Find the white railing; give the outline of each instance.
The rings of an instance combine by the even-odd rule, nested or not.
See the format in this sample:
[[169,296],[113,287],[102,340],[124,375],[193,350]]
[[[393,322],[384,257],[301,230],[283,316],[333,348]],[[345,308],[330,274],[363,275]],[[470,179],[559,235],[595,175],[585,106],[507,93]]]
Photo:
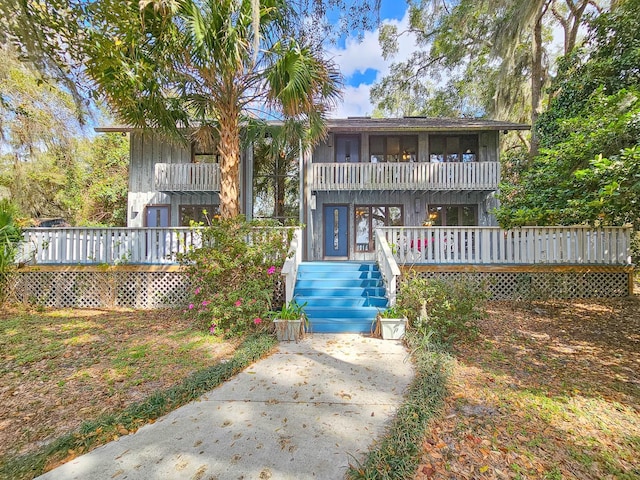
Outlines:
[[289,249],[288,254],[281,271],[281,275],[285,278],[285,301],[288,303],[292,301],[297,276],[298,268],[302,261],[302,229],[298,226],[294,231],[294,232]]
[[[203,243],[203,227],[137,228],[95,228],[71,227],[69,228],[31,228],[24,231],[17,258],[18,263],[32,264],[87,265],[106,264],[110,265],[127,264],[179,264],[179,255],[187,253],[193,249],[201,247]],[[261,242],[274,232],[282,237],[283,242],[289,243],[289,232],[292,227],[255,227],[245,239],[249,243]],[[212,245],[212,239],[207,239],[207,245]]]
[[500,162],[420,163],[312,163],[312,189],[320,191],[349,190],[474,190],[496,190],[500,180]]
[[180,163],[176,164],[156,163],[154,167],[154,189],[158,191],[192,191],[196,192],[215,191],[220,191],[220,168],[218,164],[212,163]]
[[383,278],[389,305],[390,307],[394,306],[396,302],[398,282],[401,272],[391,249],[383,232],[377,229],[375,233],[376,255],[377,262]]
[[630,249],[631,229],[623,227],[612,227],[595,229],[588,227],[526,227],[509,230],[505,230],[495,227],[385,227],[379,229],[389,244],[396,260],[400,264],[570,264],[631,265]]
[[202,245],[201,231],[188,227],[164,228],[92,228],[72,227],[70,228],[31,228],[24,231],[19,259],[24,263],[47,264],[173,264],[178,263],[178,255],[188,252],[190,248],[196,248]]

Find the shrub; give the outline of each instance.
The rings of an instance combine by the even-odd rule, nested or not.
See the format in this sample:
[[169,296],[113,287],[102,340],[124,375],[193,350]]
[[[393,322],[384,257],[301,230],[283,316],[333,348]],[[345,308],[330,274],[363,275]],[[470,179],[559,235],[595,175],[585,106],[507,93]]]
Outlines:
[[454,339],[475,337],[477,331],[477,321],[486,315],[485,304],[488,297],[488,293],[484,285],[465,278],[454,281],[448,281],[422,278],[411,272],[401,286],[397,301],[398,308],[402,310],[409,319],[410,327],[416,331],[420,336],[430,336],[433,341],[451,343]]
[[186,254],[182,260],[189,267],[188,273],[193,290],[191,301],[186,311],[190,315],[194,317],[198,327],[209,330],[214,335],[235,336],[265,328],[267,313],[272,309],[275,287],[285,258],[290,239],[283,239],[282,230],[259,228],[256,223],[249,223],[240,218],[229,220],[215,220],[203,232],[203,246]]
[[21,231],[14,221],[16,209],[8,200],[4,199],[0,201],[0,304],[2,304],[7,293],[6,289],[10,274],[14,267],[14,262],[18,245],[22,237]]

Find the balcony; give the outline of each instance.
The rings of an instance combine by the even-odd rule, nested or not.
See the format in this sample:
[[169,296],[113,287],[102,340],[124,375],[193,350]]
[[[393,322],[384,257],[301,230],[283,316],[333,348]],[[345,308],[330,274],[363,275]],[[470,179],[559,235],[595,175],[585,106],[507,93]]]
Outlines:
[[154,169],[154,188],[156,191],[171,192],[220,192],[220,168],[218,164],[212,163],[182,163],[178,164],[156,163]]
[[497,189],[500,178],[500,162],[455,162],[453,163],[312,163],[312,172],[311,189],[317,191],[378,190],[403,190],[478,191],[491,191]]

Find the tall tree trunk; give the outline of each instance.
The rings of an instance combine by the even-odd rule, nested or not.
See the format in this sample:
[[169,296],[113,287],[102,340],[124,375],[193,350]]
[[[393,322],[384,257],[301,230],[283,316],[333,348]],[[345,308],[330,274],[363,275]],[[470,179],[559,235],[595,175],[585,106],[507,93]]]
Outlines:
[[535,126],[540,113],[541,105],[542,88],[544,80],[543,68],[542,64],[543,56],[542,29],[542,19],[546,11],[546,7],[538,15],[534,24],[533,29],[532,56],[531,83],[531,123],[532,129],[530,149],[530,154],[532,157],[538,155],[539,145],[539,140]]
[[237,102],[234,102],[235,96],[230,95],[225,103],[220,110],[219,115],[219,127],[220,141],[218,146],[218,150],[220,155],[221,186],[220,193],[220,211],[222,219],[228,219],[236,217],[240,214],[239,201],[239,177],[240,143],[239,113]]

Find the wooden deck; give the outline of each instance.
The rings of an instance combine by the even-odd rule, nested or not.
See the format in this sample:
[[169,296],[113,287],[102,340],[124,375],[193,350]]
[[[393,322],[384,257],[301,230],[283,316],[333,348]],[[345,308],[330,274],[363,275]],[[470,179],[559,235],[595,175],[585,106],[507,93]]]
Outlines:
[[467,191],[492,191],[497,189],[500,179],[500,162],[454,162],[452,163],[312,163],[311,189],[318,191],[361,190],[410,190]]

